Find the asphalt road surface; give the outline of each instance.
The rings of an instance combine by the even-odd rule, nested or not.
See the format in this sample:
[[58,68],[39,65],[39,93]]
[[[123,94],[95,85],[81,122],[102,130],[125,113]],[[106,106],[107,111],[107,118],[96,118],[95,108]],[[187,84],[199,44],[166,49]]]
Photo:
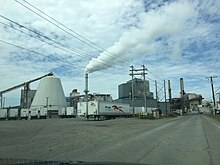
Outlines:
[[154,120],[134,119],[120,119],[101,121],[87,121],[80,119],[55,119],[23,121],[0,121],[0,158],[11,158],[41,160],[62,160],[87,161],[91,162],[98,161],[131,162],[151,164],[180,164],[205,165],[220,164],[220,123],[212,119],[202,115],[189,115],[175,118]]

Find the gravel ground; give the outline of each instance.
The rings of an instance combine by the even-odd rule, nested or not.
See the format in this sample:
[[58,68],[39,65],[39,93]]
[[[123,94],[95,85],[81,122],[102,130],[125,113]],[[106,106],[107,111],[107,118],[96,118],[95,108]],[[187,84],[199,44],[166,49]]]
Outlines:
[[218,164],[220,160],[218,156],[220,153],[220,141],[216,138],[220,136],[220,125],[211,119],[202,115],[189,115],[175,118],[167,118],[155,120],[137,119],[128,118],[124,119],[123,118],[111,120],[97,121],[87,121],[83,119],[58,119],[9,121],[0,121],[0,158],[10,158],[40,160],[50,160],[99,161],[134,162],[154,164]]

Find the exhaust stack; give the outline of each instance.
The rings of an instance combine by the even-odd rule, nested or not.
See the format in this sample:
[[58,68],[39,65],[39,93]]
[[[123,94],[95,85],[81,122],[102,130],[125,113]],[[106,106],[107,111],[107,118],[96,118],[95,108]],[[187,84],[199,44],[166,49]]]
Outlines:
[[168,80],[168,93],[169,97],[169,101],[170,103],[172,99],[171,90],[170,80]]
[[180,78],[180,90],[181,98],[182,98],[185,92],[184,91],[184,85],[183,78]]
[[84,89],[85,94],[86,108],[86,116],[88,120],[88,91],[89,93],[88,86],[88,73],[85,73],[85,91]]

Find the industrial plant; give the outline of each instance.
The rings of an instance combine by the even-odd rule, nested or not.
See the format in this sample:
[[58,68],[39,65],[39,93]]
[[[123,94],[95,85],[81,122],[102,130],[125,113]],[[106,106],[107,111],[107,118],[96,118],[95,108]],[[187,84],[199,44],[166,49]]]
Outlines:
[[[189,112],[198,112],[202,102],[202,96],[198,94],[185,92],[183,78],[180,78],[180,98],[172,98],[171,91],[171,84],[169,79],[168,81],[168,99],[165,97],[164,101],[159,101],[156,89],[155,95],[150,89],[150,82],[147,80],[139,78],[133,78],[124,83],[118,85],[118,99],[113,100],[111,94],[89,93],[88,84],[88,73],[85,74],[85,89],[83,94],[77,91],[77,89],[73,89],[69,96],[65,97],[62,85],[60,79],[56,77],[53,73],[48,73],[48,74],[20,84],[10,88],[0,91],[1,100],[0,119],[31,119],[67,117],[82,117],[98,119],[101,117],[107,118],[124,117],[129,117],[154,115],[156,117],[169,115],[175,112],[181,114]],[[11,107],[4,107],[3,102],[3,95],[6,93],[22,87],[21,91],[20,106]],[[37,90],[30,89],[30,83],[40,80]],[[166,95],[166,89],[164,85],[164,90]]]

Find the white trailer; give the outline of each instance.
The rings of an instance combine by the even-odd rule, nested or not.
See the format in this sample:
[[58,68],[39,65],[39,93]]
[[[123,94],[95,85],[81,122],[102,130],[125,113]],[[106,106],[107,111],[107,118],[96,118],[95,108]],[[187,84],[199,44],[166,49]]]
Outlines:
[[38,118],[43,119],[41,118],[46,119],[47,117],[47,108],[39,108],[38,111]]
[[[94,119],[101,117],[105,117],[106,119],[118,117],[123,116],[123,117],[127,117],[131,115],[130,110],[130,105],[128,104],[119,103],[100,101],[89,101],[88,104],[88,114],[87,118],[92,117],[94,117]],[[86,102],[79,102],[78,104],[77,115],[80,116],[86,116]]]
[[4,109],[0,109],[0,120],[8,119],[7,118],[7,109],[2,108]]
[[28,109],[21,108],[20,111],[20,116],[19,114],[20,119],[26,119],[27,121],[28,117],[29,113],[28,115],[29,112]]
[[62,107],[58,112],[59,117],[64,118],[66,117],[66,107]]
[[74,107],[66,107],[66,116],[67,118],[71,118],[76,116],[76,109],[75,111]]
[[38,109],[36,108],[31,108],[30,110],[29,108],[31,119],[37,119],[38,117]]
[[[158,108],[147,107],[146,111],[145,112],[145,107],[134,107],[134,111],[135,115],[140,115],[147,116],[148,114],[152,114],[152,111],[154,111]],[[131,114],[133,113],[132,110],[133,111],[131,106]]]
[[16,108],[11,108],[10,110],[9,108],[8,115],[8,119],[14,119],[14,120],[18,118],[18,109]]
[[74,107],[63,107],[59,112],[59,116],[62,118],[69,118],[76,117],[76,109],[75,111]]

